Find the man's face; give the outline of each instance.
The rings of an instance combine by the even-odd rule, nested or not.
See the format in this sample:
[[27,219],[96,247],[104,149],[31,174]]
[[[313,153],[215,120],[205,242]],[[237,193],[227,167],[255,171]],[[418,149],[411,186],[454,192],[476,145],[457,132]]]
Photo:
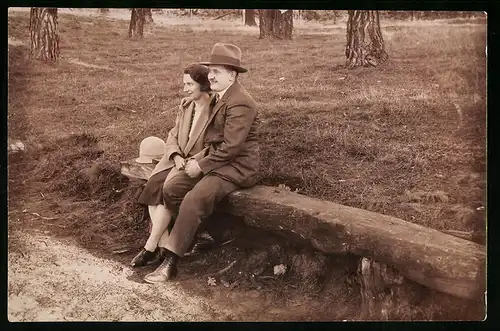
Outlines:
[[190,97],[194,100],[198,100],[201,97],[202,93],[200,90],[200,84],[193,80],[191,76],[188,74],[184,74],[183,78],[184,88],[184,92]]
[[208,78],[211,84],[211,89],[216,92],[222,91],[228,87],[234,82],[235,78],[235,72],[227,69],[223,66],[219,65],[209,65],[209,71]]

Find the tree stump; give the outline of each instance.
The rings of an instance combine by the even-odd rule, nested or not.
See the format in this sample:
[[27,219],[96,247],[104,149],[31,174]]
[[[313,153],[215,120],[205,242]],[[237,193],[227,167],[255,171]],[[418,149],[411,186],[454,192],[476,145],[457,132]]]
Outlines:
[[360,282],[361,288],[362,308],[360,318],[364,320],[368,319],[385,320],[389,320],[390,312],[395,309],[398,299],[393,286],[403,284],[404,278],[401,272],[394,268],[365,257],[360,259],[358,267],[358,275]]
[[378,11],[368,10],[348,10],[349,15],[347,23],[347,41],[345,54],[347,58],[347,66],[350,68],[357,66],[377,66],[379,63],[384,62],[388,59],[388,55],[385,50],[385,46],[380,27],[379,15]]
[[58,23],[57,18],[57,8],[38,8],[32,7],[30,14],[30,36],[31,40],[30,51],[30,58],[50,62],[55,62],[58,58],[60,54],[59,43]]

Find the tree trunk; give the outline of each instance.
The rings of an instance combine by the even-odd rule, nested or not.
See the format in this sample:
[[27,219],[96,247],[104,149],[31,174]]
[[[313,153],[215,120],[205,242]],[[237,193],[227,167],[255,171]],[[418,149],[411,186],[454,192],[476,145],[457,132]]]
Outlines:
[[129,29],[129,37],[136,37],[143,38],[143,35],[145,19],[147,9],[145,8],[132,8],[130,24]]
[[99,8],[99,12],[100,14],[104,14],[109,13],[110,9],[109,11],[109,8]]
[[253,9],[245,9],[245,16],[244,14],[245,20],[245,25],[250,26],[255,26],[257,25],[255,19],[255,10]]
[[347,41],[345,54],[347,58],[347,66],[351,68],[357,66],[377,66],[379,63],[384,62],[388,59],[388,55],[385,50],[385,46],[380,27],[379,15],[378,11],[366,10],[348,10],[347,33]]
[[55,62],[58,58],[60,54],[57,15],[57,8],[38,8],[32,7],[30,14],[30,36],[31,40],[30,53],[30,58],[50,62]]
[[153,23],[154,21],[152,15],[152,9],[150,8],[146,8],[144,9],[145,11],[145,19],[147,23]]
[[271,38],[282,39],[292,39],[293,25],[293,10],[259,10],[260,30],[260,39],[271,37]]

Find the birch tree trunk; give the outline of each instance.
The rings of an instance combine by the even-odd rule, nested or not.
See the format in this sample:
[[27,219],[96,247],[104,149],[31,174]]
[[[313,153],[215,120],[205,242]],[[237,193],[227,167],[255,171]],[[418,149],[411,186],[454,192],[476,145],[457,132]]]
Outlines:
[[58,24],[57,17],[57,8],[40,8],[32,7],[30,14],[30,37],[31,41],[30,46],[30,58],[50,62],[56,62],[60,55],[59,42]]
[[385,50],[385,46],[380,27],[379,15],[378,11],[368,10],[348,10],[347,33],[347,41],[345,54],[347,58],[347,66],[351,68],[357,66],[376,66],[380,63],[384,62],[388,59],[388,55]]

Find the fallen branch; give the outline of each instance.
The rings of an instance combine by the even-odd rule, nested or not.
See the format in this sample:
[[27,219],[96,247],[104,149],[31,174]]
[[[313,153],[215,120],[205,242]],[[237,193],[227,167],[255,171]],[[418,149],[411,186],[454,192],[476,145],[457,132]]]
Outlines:
[[50,223],[50,224],[43,222],[40,223],[47,226],[55,226],[60,227],[65,229],[67,227],[63,225]]
[[237,261],[236,260],[234,261],[226,267],[223,269],[215,273],[210,274],[207,276],[219,276],[226,272],[235,265]]
[[262,275],[260,276],[256,276],[257,278],[264,279],[277,279],[277,277],[273,276]]
[[164,114],[168,112],[176,109],[177,107],[178,109],[178,105],[176,106],[175,106],[171,108],[160,113],[160,114]]
[[222,15],[221,15],[213,19],[213,20],[217,20],[231,14],[232,13],[227,13]]
[[140,248],[140,246],[138,245],[117,245],[111,247],[110,250],[112,253],[113,254],[122,254],[128,252],[132,250],[136,250]]
[[[307,238],[313,247],[325,253],[348,253],[364,257],[369,257],[379,262],[393,267],[402,272],[406,278],[432,289],[462,298],[477,300],[484,297],[485,286],[486,246],[479,244],[434,229],[409,222],[390,216],[341,205],[328,201],[308,197],[274,187],[257,185],[251,188],[234,191],[222,202],[217,206],[217,210],[236,217],[242,217],[247,225],[258,227],[288,236]],[[134,160],[122,162],[122,173],[130,178],[148,179],[154,166],[151,164],[138,166]]]
[[225,243],[220,244],[220,246],[223,246],[232,242],[236,239],[234,238],[233,238],[229,240],[224,242]]
[[116,106],[114,107],[118,110],[124,110],[129,111],[133,113],[136,113],[136,111],[132,109],[125,108],[119,107],[121,106]]
[[[28,212],[31,214],[38,217],[39,218],[46,220],[55,220],[59,218],[56,217],[44,217],[39,214],[40,213],[32,212]],[[29,213],[25,210],[22,212],[27,213]]]

